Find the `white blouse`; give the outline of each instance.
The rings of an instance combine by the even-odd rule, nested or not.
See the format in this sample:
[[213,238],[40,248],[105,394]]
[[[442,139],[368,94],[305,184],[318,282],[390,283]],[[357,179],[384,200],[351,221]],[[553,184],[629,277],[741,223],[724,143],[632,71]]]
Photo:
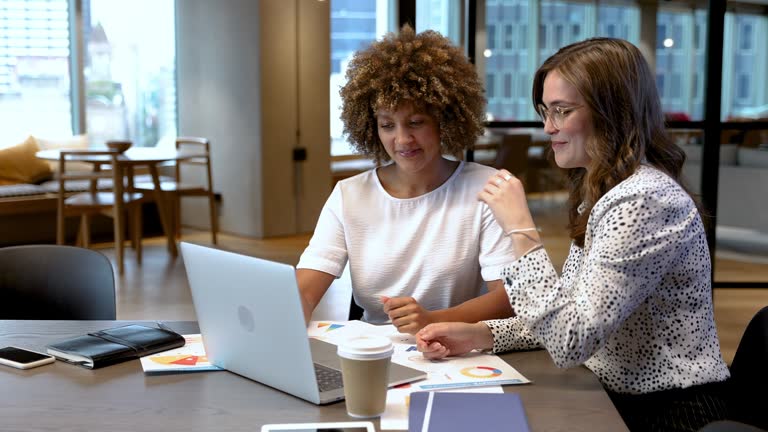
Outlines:
[[489,207],[477,199],[477,193],[497,170],[474,163],[461,162],[448,180],[432,191],[417,197],[404,199],[392,197],[380,182],[375,169],[338,182],[322,211],[313,235],[296,268],[308,268],[339,276],[348,261],[355,302],[365,310],[363,320],[373,323],[384,323],[390,321],[379,300],[382,294],[390,297],[413,296],[426,310],[439,310],[458,305],[483,294],[485,290],[484,281],[500,280],[503,266],[515,259],[511,241],[497,223]]
[[559,278],[546,252],[540,249],[513,262],[502,272],[508,296],[517,316],[511,319],[486,321],[494,336],[494,352],[532,348],[543,344],[558,367],[570,367],[583,364],[593,371],[608,389],[621,393],[638,394],[725,380],[730,374],[722,358],[713,316],[710,258],[703,225],[694,202],[674,180],[655,168],[642,165],[635,173],[604,195],[591,210],[583,248],[573,245]]

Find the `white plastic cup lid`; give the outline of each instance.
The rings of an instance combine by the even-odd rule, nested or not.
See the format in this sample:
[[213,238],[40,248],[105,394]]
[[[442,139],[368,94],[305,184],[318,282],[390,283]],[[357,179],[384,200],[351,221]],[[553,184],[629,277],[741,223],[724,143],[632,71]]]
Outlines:
[[338,355],[345,358],[364,360],[375,360],[390,357],[394,351],[394,347],[390,339],[382,336],[364,336],[347,339],[338,346]]

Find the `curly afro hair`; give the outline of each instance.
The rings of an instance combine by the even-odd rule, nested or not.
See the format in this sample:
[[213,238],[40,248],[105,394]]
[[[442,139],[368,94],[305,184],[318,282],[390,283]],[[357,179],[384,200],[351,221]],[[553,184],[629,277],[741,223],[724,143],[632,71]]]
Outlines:
[[485,107],[484,90],[475,68],[461,50],[448,39],[437,32],[429,30],[417,34],[410,26],[405,25],[398,34],[389,33],[380,41],[374,42],[366,49],[356,52],[346,72],[347,83],[339,90],[343,104],[341,118],[344,124],[344,131],[357,152],[373,158],[379,163],[390,159],[378,138],[375,114],[378,109],[395,110],[404,103],[412,103],[416,109],[432,115],[438,122],[443,153],[459,156],[467,149],[473,146],[478,136],[482,135],[484,127]]

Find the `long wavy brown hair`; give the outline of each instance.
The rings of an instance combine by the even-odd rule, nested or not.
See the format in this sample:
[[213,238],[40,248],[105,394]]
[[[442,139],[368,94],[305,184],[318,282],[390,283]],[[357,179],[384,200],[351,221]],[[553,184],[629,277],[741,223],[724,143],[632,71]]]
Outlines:
[[533,88],[533,102],[535,107],[542,103],[544,79],[554,69],[579,91],[592,115],[594,135],[586,141],[586,151],[592,160],[588,168],[567,169],[569,196],[569,224],[570,236],[579,247],[583,247],[587,223],[592,208],[602,196],[634,173],[640,164],[645,161],[668,175],[684,187],[681,177],[685,154],[671,139],[665,129],[663,114],[653,74],[638,48],[624,40],[609,38],[593,38],[564,47],[544,62],[535,74]]
[[418,34],[407,24],[397,34],[389,33],[381,40],[373,43],[366,49],[356,52],[349,64],[346,74],[347,82],[339,91],[343,102],[341,117],[345,133],[357,152],[372,157],[379,162],[388,161],[389,157],[381,144],[378,136],[375,114],[378,109],[395,110],[403,104],[412,103],[415,109],[433,116],[438,123],[443,153],[459,156],[467,149],[472,147],[484,130],[485,103],[483,86],[474,67],[463,52],[447,38],[434,31],[428,30]]

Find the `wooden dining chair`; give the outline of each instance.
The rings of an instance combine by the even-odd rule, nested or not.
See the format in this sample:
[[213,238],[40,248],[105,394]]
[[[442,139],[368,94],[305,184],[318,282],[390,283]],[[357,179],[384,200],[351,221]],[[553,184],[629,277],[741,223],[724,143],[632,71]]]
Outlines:
[[[79,243],[86,248],[90,246],[90,218],[94,215],[103,214],[113,218],[115,246],[118,274],[124,274],[124,258],[125,216],[126,212],[130,214],[132,243],[136,251],[137,262],[141,263],[142,258],[141,237],[142,224],[141,217],[141,205],[143,194],[125,190],[123,171],[118,162],[119,153],[114,151],[61,151],[59,158],[59,187],[57,213],[57,244],[61,245],[65,243],[65,218],[69,216],[80,216]],[[67,172],[67,161],[90,161],[94,166],[93,172],[73,171]],[[87,181],[89,186],[85,192],[68,193],[66,182]],[[99,187],[99,179],[111,179],[111,191],[106,191]],[[110,166],[112,170],[102,171],[101,164]]]
[[[180,157],[175,164],[173,180],[167,180],[159,182],[164,198],[164,202],[168,204],[168,213],[172,214],[171,220],[176,237],[180,238],[181,214],[180,198],[186,196],[199,196],[208,198],[212,244],[217,244],[218,219],[216,210],[215,195],[213,189],[210,150],[210,143],[208,139],[200,137],[178,137],[175,142],[177,151],[182,152],[188,151],[193,157],[186,158]],[[206,182],[189,182],[182,179],[182,172],[189,166],[203,167]],[[155,191],[154,183],[137,183],[134,189],[146,192]]]

